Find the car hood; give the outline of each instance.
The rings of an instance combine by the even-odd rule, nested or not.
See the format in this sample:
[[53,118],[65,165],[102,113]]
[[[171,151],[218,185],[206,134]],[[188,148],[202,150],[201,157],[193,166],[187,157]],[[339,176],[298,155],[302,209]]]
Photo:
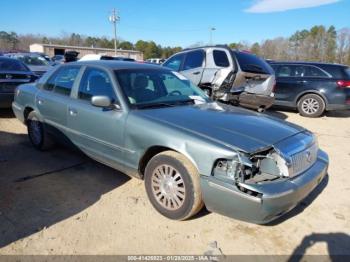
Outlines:
[[49,70],[51,66],[47,65],[49,66],[42,65],[44,66],[27,65],[31,71],[38,72],[45,72]]
[[208,139],[220,144],[249,153],[253,153],[273,145],[281,141],[298,133],[305,131],[303,128],[279,119],[259,113],[252,112],[245,109],[214,103],[207,103],[207,104],[188,106],[180,106],[156,109],[138,110],[137,113],[149,119],[169,125]]

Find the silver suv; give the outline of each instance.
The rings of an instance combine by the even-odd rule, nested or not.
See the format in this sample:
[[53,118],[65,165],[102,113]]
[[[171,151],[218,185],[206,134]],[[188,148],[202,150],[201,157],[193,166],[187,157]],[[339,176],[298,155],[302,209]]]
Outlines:
[[275,78],[274,71],[267,62],[253,54],[247,52],[231,49],[226,46],[209,46],[191,49],[187,49],[172,56],[162,64],[165,66],[184,75],[195,84],[204,90],[213,99],[232,104],[254,109],[261,111],[270,107],[274,101],[273,89],[275,85]]

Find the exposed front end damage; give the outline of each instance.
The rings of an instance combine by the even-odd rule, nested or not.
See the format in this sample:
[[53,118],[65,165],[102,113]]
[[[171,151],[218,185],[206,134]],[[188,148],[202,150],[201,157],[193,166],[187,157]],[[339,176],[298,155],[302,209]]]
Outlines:
[[[269,148],[249,154],[245,153],[237,153],[235,157],[231,159],[218,159],[214,165],[211,176],[202,176],[201,181],[204,201],[208,210],[214,211],[235,218],[262,224],[275,219],[284,214],[293,208],[313,190],[317,186],[327,173],[328,165],[328,155],[318,148],[317,141],[311,136],[306,135],[302,133],[288,139],[288,143],[284,141]],[[296,141],[301,138],[299,145],[292,148],[286,146],[292,141]]]

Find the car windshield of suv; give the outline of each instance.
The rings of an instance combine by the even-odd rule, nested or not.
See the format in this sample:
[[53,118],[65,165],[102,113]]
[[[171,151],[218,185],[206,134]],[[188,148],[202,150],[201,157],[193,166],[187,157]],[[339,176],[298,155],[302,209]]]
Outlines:
[[21,55],[20,56],[16,56],[17,59],[21,61],[27,65],[32,66],[46,66],[50,64],[46,61],[46,59],[40,56],[39,56]]
[[14,59],[1,59],[0,57],[0,71],[29,71],[29,69],[22,63]]
[[247,72],[257,73],[264,74],[273,74],[273,70],[269,64],[262,59],[253,54],[242,52],[234,52],[236,56],[242,71]]
[[132,107],[137,109],[157,107],[162,107],[179,105],[203,103],[209,102],[211,100],[200,89],[179,73],[165,70],[145,69],[139,69],[137,70],[121,70],[115,71],[118,81],[124,93]]

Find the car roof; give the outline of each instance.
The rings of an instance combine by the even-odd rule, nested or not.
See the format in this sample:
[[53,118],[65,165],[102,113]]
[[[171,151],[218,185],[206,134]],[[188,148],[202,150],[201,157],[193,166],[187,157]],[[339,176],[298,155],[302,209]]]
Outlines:
[[76,64],[77,65],[96,66],[100,66],[105,67],[112,70],[129,69],[148,69],[165,70],[170,71],[170,69],[167,69],[158,65],[156,65],[145,63],[133,62],[117,60],[94,60],[90,61],[80,61],[64,64],[67,65],[72,65]]
[[308,61],[268,61],[269,64],[293,64],[306,65],[325,66],[337,66],[346,67],[346,65],[339,64],[333,63],[316,62]]

